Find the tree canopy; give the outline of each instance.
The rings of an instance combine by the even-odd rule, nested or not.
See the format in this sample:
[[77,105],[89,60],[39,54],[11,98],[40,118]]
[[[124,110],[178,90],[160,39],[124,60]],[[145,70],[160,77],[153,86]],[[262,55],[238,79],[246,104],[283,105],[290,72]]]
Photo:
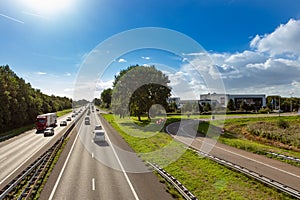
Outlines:
[[54,112],[72,107],[72,100],[66,97],[50,96],[44,94],[38,89],[32,88],[30,84],[25,82],[24,79],[20,78],[7,66],[0,66],[0,132],[3,132],[29,124],[34,122],[37,115],[40,114],[50,112]]
[[126,69],[121,71],[115,78],[113,85],[112,100],[112,108],[114,113],[118,114],[122,117],[132,115],[138,116],[139,121],[142,115],[147,113],[149,118],[150,118],[148,110],[154,105],[159,104],[166,109],[168,105],[167,104],[167,98],[170,97],[171,88],[168,86],[169,80],[167,76],[153,66],[144,66],[134,65],[136,66],[131,66]]
[[112,89],[110,88],[103,90],[101,94],[101,99],[103,107],[108,108],[110,107],[111,103],[112,93]]

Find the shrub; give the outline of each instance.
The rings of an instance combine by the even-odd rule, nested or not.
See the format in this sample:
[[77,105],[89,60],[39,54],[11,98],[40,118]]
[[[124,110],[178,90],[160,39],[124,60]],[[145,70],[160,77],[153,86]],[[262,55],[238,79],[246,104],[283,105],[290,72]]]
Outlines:
[[262,108],[257,112],[266,114],[271,112],[271,111],[267,106],[266,108]]
[[286,121],[282,119],[279,119],[277,123],[278,127],[284,129],[289,128],[289,123]]

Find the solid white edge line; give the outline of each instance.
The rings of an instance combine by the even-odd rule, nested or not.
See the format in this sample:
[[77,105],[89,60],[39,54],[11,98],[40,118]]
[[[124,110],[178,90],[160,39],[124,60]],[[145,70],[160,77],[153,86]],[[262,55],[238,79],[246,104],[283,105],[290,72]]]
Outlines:
[[[78,138],[79,134],[77,132],[77,135],[74,141],[67,157],[64,164],[62,169],[54,186],[50,195],[49,200],[52,200],[57,188],[61,178],[63,174],[65,169],[70,157],[73,150],[76,142]],[[80,128],[78,132],[80,132],[80,130],[82,126],[82,123],[80,127]]]
[[[249,160],[263,165],[273,169],[276,170],[280,171],[284,173],[288,174],[297,178],[300,178],[300,176],[297,175],[292,173],[276,167],[270,165],[254,159],[248,157],[231,151],[223,148],[221,147],[216,146],[218,145],[213,145],[203,140],[201,140],[195,139],[199,141],[200,141],[205,144],[213,146],[213,148],[217,148],[222,150],[225,151],[226,151],[232,154]],[[180,140],[180,136],[175,136],[176,139],[189,146],[193,146],[192,147],[194,146],[190,144],[188,144],[184,141],[181,138]],[[199,150],[198,148],[194,147],[195,148]]]
[[95,191],[95,178],[92,178],[92,190]]
[[[124,168],[115,150],[108,136],[108,134],[106,134],[108,141],[118,162],[118,164],[119,164],[123,174],[132,192],[135,198],[135,200],[139,200],[139,198],[129,178],[127,175],[127,173],[126,173]],[[97,122],[101,123],[99,118],[97,114],[96,117]],[[107,133],[105,129],[104,128],[103,126],[103,130],[104,129],[106,133]]]

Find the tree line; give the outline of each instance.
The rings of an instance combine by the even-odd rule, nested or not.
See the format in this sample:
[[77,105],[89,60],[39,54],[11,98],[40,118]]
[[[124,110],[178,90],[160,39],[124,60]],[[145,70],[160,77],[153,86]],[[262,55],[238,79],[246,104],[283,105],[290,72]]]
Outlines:
[[54,112],[59,111],[65,109],[72,108],[72,100],[66,97],[61,97],[52,95],[50,96],[42,93],[39,89],[35,89],[31,87],[30,83],[26,83],[25,80],[19,77],[10,69],[8,65],[0,66],[0,132],[4,132],[16,128],[33,123],[34,123],[36,116],[43,113]]

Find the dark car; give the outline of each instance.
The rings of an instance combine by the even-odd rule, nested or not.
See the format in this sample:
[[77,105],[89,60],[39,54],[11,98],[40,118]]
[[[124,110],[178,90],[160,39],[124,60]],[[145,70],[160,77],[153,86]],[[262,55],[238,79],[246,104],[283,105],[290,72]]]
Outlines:
[[67,122],[65,121],[61,121],[60,124],[60,126],[67,126]]
[[91,118],[87,117],[85,119],[85,124],[88,125],[90,124],[90,119]]
[[53,127],[49,127],[45,129],[44,133],[44,137],[49,136],[53,136],[54,134],[54,128]]
[[71,117],[67,117],[66,121],[71,121]]

